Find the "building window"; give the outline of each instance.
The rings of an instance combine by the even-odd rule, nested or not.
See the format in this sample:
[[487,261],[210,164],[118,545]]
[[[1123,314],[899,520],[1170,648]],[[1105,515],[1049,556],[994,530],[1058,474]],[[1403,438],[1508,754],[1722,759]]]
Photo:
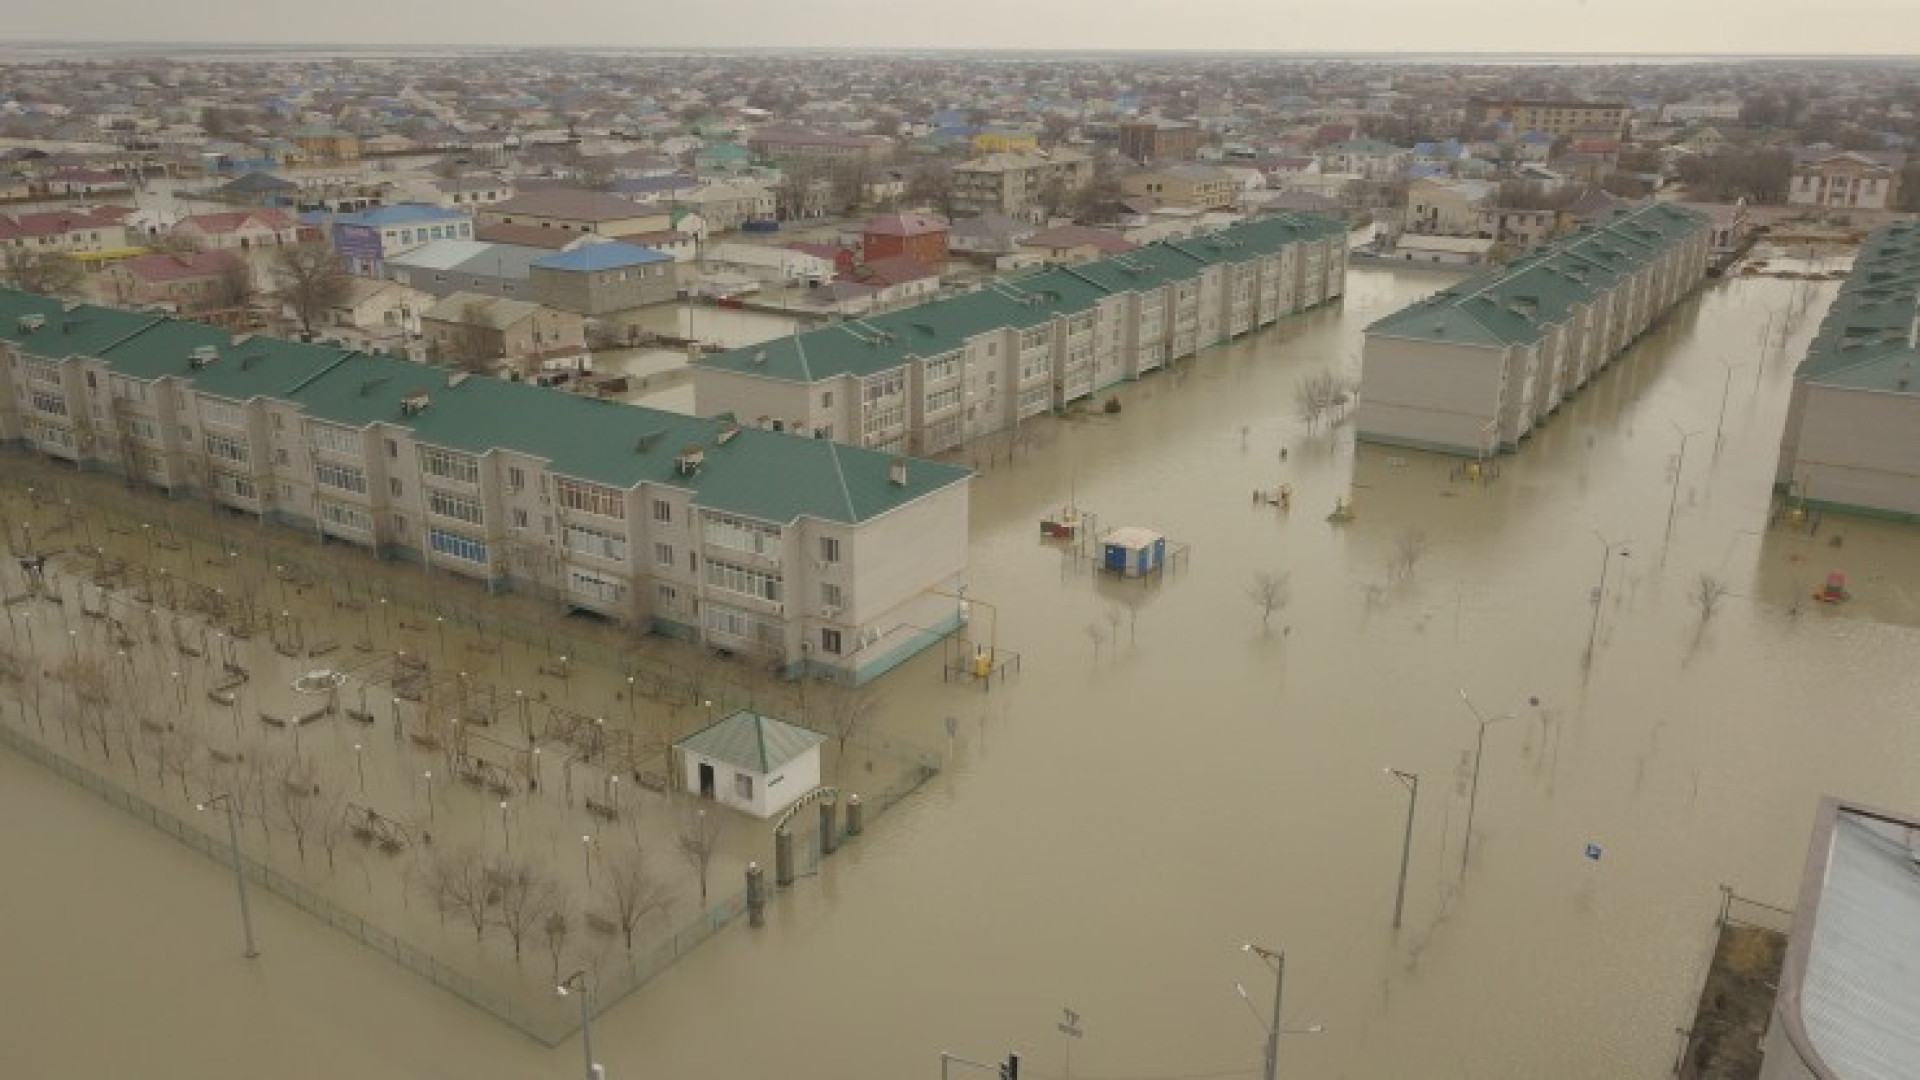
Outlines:
[[654,549],[655,561],[659,566],[672,567],[674,560],[674,553],[673,548],[670,544],[656,543]]
[[420,451],[420,463],[422,471],[426,474],[470,485],[477,485],[479,481],[479,468],[477,459],[470,455],[456,453],[424,446]]
[[204,440],[207,452],[210,456],[224,461],[243,465],[249,462],[250,456],[249,449],[244,437],[208,432]]
[[322,520],[330,524],[361,533],[372,532],[372,520],[369,514],[360,508],[345,504],[321,501],[318,505],[318,513]]
[[316,461],[314,465],[314,475],[317,482],[321,485],[365,495],[367,490],[364,472],[357,468],[326,461]]
[[575,569],[570,569],[568,585],[570,593],[604,603],[616,603],[621,600],[626,587],[619,581]]
[[830,564],[837,564],[840,560],[840,538],[832,536],[821,536],[819,540],[820,561]]
[[461,496],[435,489],[428,489],[428,505],[431,512],[438,515],[455,519],[476,525],[484,525],[484,509],[477,499]]
[[832,628],[822,628],[821,633],[821,648],[823,652],[834,655],[839,655],[842,651],[842,634],[840,630]]
[[512,511],[514,529],[527,529],[530,525],[530,517],[528,511],[523,508],[514,508]]
[[822,583],[820,587],[821,598],[823,606],[836,609],[840,608],[843,604],[843,588],[837,583]]
[[704,538],[708,543],[739,551],[768,556],[778,555],[782,533],[779,528],[737,517],[709,512],[704,518]]
[[314,449],[327,452],[358,456],[361,452],[361,440],[359,432],[333,425],[316,423],[310,425],[309,430]]
[[556,481],[557,496],[562,507],[616,520],[625,520],[625,494],[615,489],[559,477]]
[[429,545],[432,551],[472,563],[484,565],[487,561],[487,546],[481,541],[435,528],[429,528],[427,532]]
[[707,583],[715,587],[771,602],[778,602],[781,598],[782,581],[779,575],[734,565],[720,560],[709,558],[707,562]]
[[624,562],[627,557],[627,539],[621,535],[568,523],[563,523],[562,530],[563,543],[570,551],[594,557]]
[[57,416],[68,416],[68,408],[64,397],[57,391],[35,389],[31,393],[31,401],[34,409],[42,413]]
[[735,773],[735,794],[738,799],[751,801],[754,796],[754,781],[751,775],[743,773]]
[[655,522],[664,523],[671,523],[673,519],[671,504],[664,500],[654,499],[652,503],[652,517]]

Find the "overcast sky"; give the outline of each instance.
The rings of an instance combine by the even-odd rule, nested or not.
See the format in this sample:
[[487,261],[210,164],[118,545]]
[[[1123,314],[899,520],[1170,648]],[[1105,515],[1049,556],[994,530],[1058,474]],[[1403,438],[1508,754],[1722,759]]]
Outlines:
[[870,0],[733,0],[721,3],[677,3],[666,0],[462,0],[456,3],[385,0],[93,0],[74,5],[8,0],[0,35],[8,39],[264,42],[566,44],[685,46],[814,46],[1054,49],[1201,49],[1299,51],[1431,52],[1920,54],[1920,4],[1913,0],[1402,0],[1198,0],[1151,4],[1130,0],[916,0],[892,4]]

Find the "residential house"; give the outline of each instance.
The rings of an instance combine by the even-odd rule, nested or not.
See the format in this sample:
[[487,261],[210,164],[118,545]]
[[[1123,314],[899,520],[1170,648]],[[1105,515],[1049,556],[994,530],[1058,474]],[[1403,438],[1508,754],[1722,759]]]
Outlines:
[[550,308],[533,301],[458,291],[443,298],[421,313],[420,324],[427,358],[458,366],[494,367],[498,361],[527,376],[539,371],[545,362],[562,359],[571,360],[585,352],[584,321],[578,313]]
[[0,249],[65,254],[127,254],[129,239],[124,221],[126,211],[119,208],[98,208],[93,210],[53,211],[10,215],[0,214]]
[[441,299],[458,291],[526,299],[531,297],[530,268],[535,261],[552,253],[549,249],[516,244],[474,240],[437,240],[385,260],[381,272],[388,278]]
[[1139,164],[1192,160],[1207,139],[1205,133],[1195,125],[1154,117],[1120,123],[1118,128],[1117,149],[1121,157]]
[[921,212],[905,212],[884,215],[870,219],[862,227],[861,250],[866,260],[871,261],[897,256],[910,257],[930,267],[938,267],[948,259],[949,222],[937,215]]
[[1128,195],[1150,196],[1164,204],[1192,210],[1231,210],[1238,205],[1239,185],[1231,173],[1219,166],[1193,164],[1145,170],[1123,176],[1120,181],[1121,190]]
[[836,270],[833,260],[803,251],[736,242],[720,242],[708,246],[703,262],[711,270],[744,274],[763,284],[776,285],[821,284],[833,280]]
[[641,632],[652,631],[850,685],[867,682],[940,640],[961,621],[954,595],[965,584],[969,473],[966,469],[710,419],[595,400],[522,382],[474,377],[332,346],[246,337],[191,322],[0,291],[0,440],[55,460],[114,471],[143,487],[199,498],[273,526],[421,564],[429,571],[516,591]]
[[1048,265],[1071,265],[1119,254],[1134,249],[1137,245],[1118,232],[1091,226],[1069,224],[1038,230],[1020,241],[1019,250],[1033,256]]
[[977,155],[1000,153],[1030,153],[1039,150],[1038,132],[1005,128],[987,128],[974,133],[970,140],[971,151]]
[[341,340],[351,347],[399,356],[408,354],[410,342],[420,335],[420,316],[436,301],[433,295],[396,281],[355,277],[350,280],[346,296],[331,309],[323,334]]
[[892,306],[915,301],[937,293],[940,285],[940,274],[936,268],[908,255],[895,255],[876,259],[869,259],[853,270],[852,280],[875,290],[870,299],[875,305]]
[[565,233],[591,234],[610,238],[671,228],[671,216],[662,208],[640,206],[616,195],[569,187],[555,187],[521,191],[512,198],[479,208],[475,219],[479,225],[521,225]]
[[971,256],[992,260],[1018,252],[1020,242],[1038,230],[1030,221],[995,212],[988,212],[979,215],[955,220],[949,230],[950,253]]
[[315,124],[298,127],[288,134],[288,140],[301,149],[311,161],[318,163],[340,163],[358,161],[361,156],[361,144],[356,134],[328,125]]
[[1317,152],[1322,174],[1351,174],[1369,181],[1384,181],[1394,179],[1407,169],[1413,160],[1411,150],[1373,139],[1359,139],[1333,143],[1322,148]]
[[671,205],[696,212],[712,232],[736,231],[751,222],[770,222],[776,218],[776,196],[771,188],[760,181],[742,178],[704,181],[689,189],[677,191],[671,199]]
[[1898,151],[1842,151],[1824,147],[1810,147],[1795,154],[1788,194],[1788,204],[1853,209],[1888,209],[1898,205],[1898,194],[1906,156]]
[[1627,135],[1632,109],[1626,104],[1569,100],[1520,99],[1475,99],[1469,103],[1468,118],[1470,122],[1504,124],[1513,132],[1538,132],[1559,137],[1591,136],[1621,138]]
[[132,190],[122,175],[101,170],[75,167],[55,170],[43,178],[42,187],[47,195],[70,198],[88,198],[125,195]]
[[160,309],[206,322],[213,317],[229,325],[244,325],[244,303],[251,286],[250,271],[240,258],[228,250],[185,253],[156,253],[118,260],[101,271],[105,290],[119,306],[140,309]]
[[269,249],[299,242],[299,225],[295,218],[283,209],[265,208],[197,214],[179,219],[170,230],[172,235],[188,241],[203,249],[214,250],[227,249],[238,250]]
[[1512,449],[1696,286],[1706,274],[1710,232],[1705,218],[1670,205],[1653,204],[1620,213],[1601,226],[1559,240],[1376,321],[1366,329],[1356,427],[1360,439],[1478,457]]
[[354,274],[381,277],[386,260],[439,240],[473,239],[473,219],[463,212],[426,204],[399,204],[331,217],[329,239]]
[[675,299],[677,286],[671,257],[655,250],[617,241],[582,243],[566,251],[542,255],[530,264],[530,281],[534,298],[549,307],[590,316],[610,315]]
[[1484,237],[1513,251],[1528,250],[1543,244],[1559,230],[1560,212],[1554,209],[1510,207],[1486,204],[1479,210],[1476,236]]
[[1059,209],[1059,204],[1089,186],[1094,176],[1093,158],[1081,151],[1062,148],[1047,152],[989,154],[952,167],[952,207],[956,215],[999,214],[1036,221]]
[[879,136],[841,134],[787,126],[770,126],[754,130],[745,141],[749,149],[761,157],[782,165],[813,165],[825,167],[848,167],[880,165],[890,158],[893,148],[892,140]]
[[1421,179],[1410,182],[1405,199],[1405,227],[1408,232],[1462,237],[1478,235],[1481,224],[1481,212],[1493,201],[1498,189],[1485,181]]

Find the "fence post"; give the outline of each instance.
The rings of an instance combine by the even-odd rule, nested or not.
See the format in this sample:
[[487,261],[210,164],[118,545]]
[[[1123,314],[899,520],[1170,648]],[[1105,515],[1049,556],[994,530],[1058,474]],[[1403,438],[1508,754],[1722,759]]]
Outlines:
[[835,802],[831,799],[823,799],[819,804],[819,816],[821,840],[821,848],[823,855],[831,855],[837,850],[838,842]]
[[854,793],[849,796],[847,809],[846,826],[846,834],[850,837],[856,837],[861,835],[863,827],[863,806],[860,794]]
[[794,882],[793,845],[791,832],[783,827],[775,832],[775,875],[776,887],[784,889],[790,887]]
[[757,863],[749,862],[746,871],[747,904],[751,926],[756,928],[764,925],[765,890],[764,881],[764,873]]

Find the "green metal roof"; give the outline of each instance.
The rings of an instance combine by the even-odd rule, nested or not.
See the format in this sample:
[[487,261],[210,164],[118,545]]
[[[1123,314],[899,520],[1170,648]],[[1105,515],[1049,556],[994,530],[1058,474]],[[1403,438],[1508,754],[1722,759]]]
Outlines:
[[775,771],[825,741],[825,735],[747,710],[740,710],[678,741],[675,745],[683,750],[762,775]]
[[[198,392],[235,400],[265,397],[293,402],[312,418],[358,429],[377,422],[410,429],[418,441],[479,455],[498,448],[545,460],[556,474],[623,489],[645,482],[689,491],[694,505],[784,525],[804,516],[857,525],[969,477],[968,469],[737,425],[725,419],[694,417],[486,377],[466,377],[397,358],[257,336],[239,338],[196,323],[87,306],[68,310],[56,301],[0,288],[0,338],[44,357],[98,356],[116,372],[147,381],[169,376],[189,381]],[[696,447],[703,452],[700,467],[687,474],[676,463],[683,450]],[[404,414],[400,401],[419,392],[428,396],[428,408]],[[211,346],[217,358],[197,368],[189,361],[195,348]],[[46,325],[29,331],[18,322],[24,315],[42,315]],[[894,464],[905,459],[904,477],[896,484]]]
[[1627,274],[1690,235],[1710,226],[1705,216],[1669,205],[1659,204],[1625,210],[1598,227],[1583,230],[1461,282],[1372,323],[1365,332],[1370,335],[1496,347],[1539,342],[1550,326],[1564,323],[1574,310],[1615,286]]
[[1795,376],[1817,385],[1898,393],[1916,393],[1915,370],[1920,360],[1920,282],[1920,224],[1906,223],[1886,227],[1870,235],[1855,260],[1853,270],[1829,308]]
[[1103,298],[1120,293],[1149,291],[1172,282],[1195,279],[1206,266],[1244,261],[1273,252],[1288,243],[1345,235],[1341,223],[1312,215],[1288,214],[1240,223],[1202,237],[1156,243],[1104,259],[995,281],[976,291],[885,314],[845,322],[701,359],[700,364],[777,381],[811,383],[842,376],[867,377],[902,365],[911,358],[936,356],[961,348],[968,339],[999,329],[1024,329],[1092,309]]

